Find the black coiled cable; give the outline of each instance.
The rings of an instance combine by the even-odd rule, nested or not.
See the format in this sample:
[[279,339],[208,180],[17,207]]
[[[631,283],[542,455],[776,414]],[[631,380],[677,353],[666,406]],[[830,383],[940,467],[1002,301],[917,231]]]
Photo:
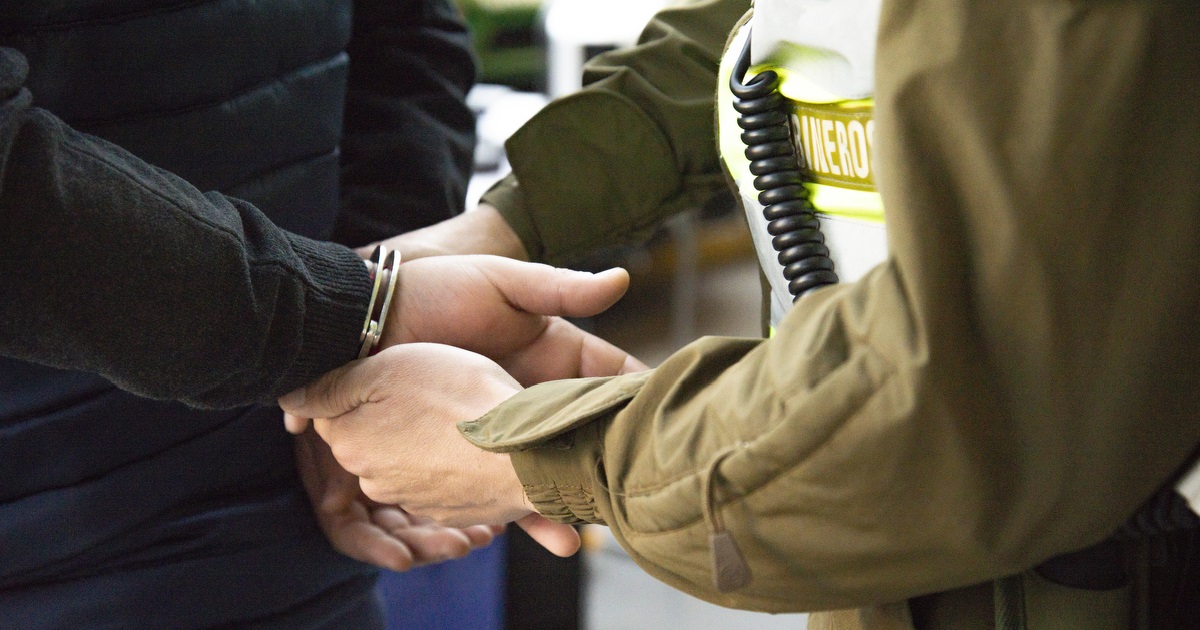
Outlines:
[[839,282],[808,191],[792,139],[787,100],[777,91],[780,81],[776,72],[768,71],[757,74],[748,83],[742,83],[750,65],[750,40],[749,36],[735,64],[730,82],[742,140],[746,146],[745,155],[750,161],[750,168],[769,232],[793,300],[812,290]]

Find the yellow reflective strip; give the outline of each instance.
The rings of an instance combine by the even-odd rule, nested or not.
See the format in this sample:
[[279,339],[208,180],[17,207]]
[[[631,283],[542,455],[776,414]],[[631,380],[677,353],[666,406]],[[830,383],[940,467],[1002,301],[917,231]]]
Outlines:
[[873,107],[867,106],[852,109],[835,104],[816,105],[789,100],[792,106],[792,124],[797,146],[806,158],[806,167],[814,183],[872,192],[876,191],[871,171],[873,163],[871,152],[873,121]]
[[[740,138],[741,130],[736,121],[737,114],[733,107],[733,95],[728,85],[737,52],[744,44],[748,29],[743,27],[733,39],[720,65],[717,100],[719,122],[718,127],[719,142],[722,158],[735,177],[749,176],[749,160],[744,156],[745,147]],[[880,223],[884,221],[882,200],[878,193],[818,184],[809,184],[813,203],[821,214],[865,220]],[[784,82],[782,87],[792,84],[792,92],[784,92],[791,99],[813,103],[836,103],[840,106],[854,109],[873,106],[873,99],[845,100],[833,97],[826,92],[827,100],[822,100],[817,92],[822,90],[796,74],[773,64],[768,66],[764,64],[751,69],[751,74],[771,68],[779,73]]]
[[882,224],[884,220],[882,197],[877,193],[816,184],[809,184],[809,188],[812,194],[811,200],[819,213],[830,215],[869,221]]

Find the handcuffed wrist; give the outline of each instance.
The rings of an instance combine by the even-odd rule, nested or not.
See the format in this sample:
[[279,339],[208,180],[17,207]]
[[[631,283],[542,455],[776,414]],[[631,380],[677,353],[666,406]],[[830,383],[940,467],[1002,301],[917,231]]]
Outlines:
[[262,399],[268,402],[355,358],[361,345],[354,333],[361,330],[364,310],[369,299],[369,272],[363,265],[361,258],[345,247],[329,242],[317,241],[289,233],[287,237],[293,249],[303,262],[307,275],[303,312],[303,329],[297,341],[299,348],[288,370],[282,374],[270,393]]
[[360,336],[360,347],[358,358],[362,359],[376,352],[383,335],[384,326],[387,320],[387,315],[397,287],[401,257],[398,250],[388,250],[384,245],[378,245],[367,264],[373,284],[366,316]]

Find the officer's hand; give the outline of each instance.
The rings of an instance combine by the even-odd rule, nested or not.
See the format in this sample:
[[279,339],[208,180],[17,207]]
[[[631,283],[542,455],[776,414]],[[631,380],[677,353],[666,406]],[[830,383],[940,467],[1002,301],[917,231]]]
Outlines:
[[361,490],[358,478],[340,466],[323,440],[311,429],[296,437],[295,448],[298,472],[311,502],[317,522],[334,548],[351,558],[396,571],[400,571],[463,556],[473,549],[489,544],[502,529],[498,527],[476,526],[460,529],[440,526],[430,520],[411,515],[396,507],[383,505],[370,500]]
[[442,345],[413,343],[394,346],[374,356],[333,371],[307,387],[279,399],[286,412],[315,419],[314,428],[331,446],[333,455],[349,471],[359,477],[362,491],[375,502],[398,505],[411,513],[430,517],[443,525],[464,526],[480,523],[497,525],[515,521],[552,552],[566,556],[578,549],[579,537],[571,526],[552,523],[534,513],[507,454],[487,452],[471,444],[457,430],[456,423],[476,419],[521,390],[521,386],[500,366],[477,353]]

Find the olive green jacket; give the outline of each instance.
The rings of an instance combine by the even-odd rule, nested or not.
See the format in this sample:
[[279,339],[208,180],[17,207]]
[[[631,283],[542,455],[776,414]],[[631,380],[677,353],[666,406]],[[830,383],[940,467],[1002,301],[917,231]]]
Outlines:
[[[875,606],[876,627],[906,626],[906,598],[967,587],[1027,569],[1052,556],[1098,542],[1188,461],[1200,440],[1200,78],[1200,6],[1192,2],[1093,1],[885,0],[877,49],[875,155],[889,232],[890,258],[860,281],[820,290],[797,302],[772,339],[701,338],[649,372],[618,377],[551,382],[530,388],[461,431],[482,448],[510,452],[528,495],[542,513],[559,521],[605,523],[642,568],[671,585],[720,605],[769,611],[796,611]],[[516,177],[488,193],[536,259],[561,263],[596,246],[643,234],[667,214],[691,206],[722,183],[712,123],[716,68],[728,32],[749,6],[747,0],[712,0],[660,13],[635,49],[603,56],[589,67],[585,91],[554,102],[507,143]]]

